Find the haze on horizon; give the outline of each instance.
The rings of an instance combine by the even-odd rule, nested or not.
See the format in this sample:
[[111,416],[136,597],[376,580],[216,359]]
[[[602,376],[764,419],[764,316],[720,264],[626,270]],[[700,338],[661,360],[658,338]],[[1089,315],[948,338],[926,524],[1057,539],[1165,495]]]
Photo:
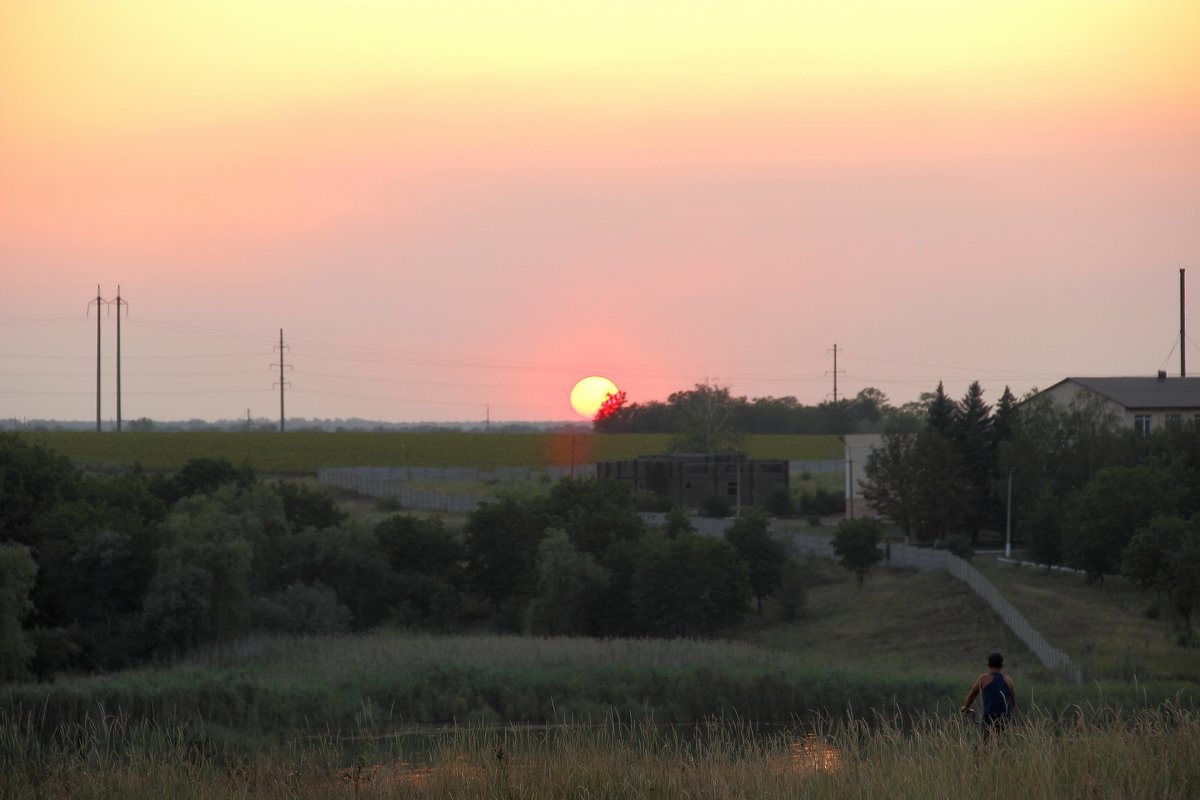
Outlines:
[[[527,420],[574,419],[568,392],[586,374],[610,377],[634,401],[655,400],[710,378],[750,397],[791,395],[810,405],[830,396],[831,345],[839,344],[840,393],[876,386],[899,405],[943,381],[954,396],[980,378],[993,402],[1007,383],[1018,394],[1069,375],[1178,374],[1178,268],[1200,289],[1200,4],[1186,0],[1115,3],[1075,0],[718,2],[383,2],[379,0],[44,0],[0,4],[0,418],[92,419],[95,407],[95,320],[84,313],[97,288],[130,304],[122,324],[123,418],[222,419],[275,416],[279,329],[288,343],[288,416],[396,420]],[[113,416],[115,318],[104,318],[104,417]]]

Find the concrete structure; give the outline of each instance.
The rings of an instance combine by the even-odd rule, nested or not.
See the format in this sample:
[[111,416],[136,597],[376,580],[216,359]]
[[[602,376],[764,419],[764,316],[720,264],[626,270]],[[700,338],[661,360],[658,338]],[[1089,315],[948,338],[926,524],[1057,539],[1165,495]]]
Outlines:
[[789,484],[789,462],[785,460],[750,460],[741,455],[676,454],[641,456],[633,460],[600,462],[596,465],[597,478],[621,480],[631,484],[634,490],[652,493],[688,507],[699,507],[712,495],[724,496],[732,506],[761,506],[772,490],[780,486],[787,488]]
[[1125,424],[1145,434],[1164,425],[1200,422],[1200,378],[1168,377],[1163,371],[1156,377],[1068,377],[1039,393],[1037,397],[1048,397],[1066,407],[1082,397],[1092,396],[1103,400]]
[[865,466],[872,452],[882,445],[883,434],[849,434],[842,437],[845,452],[844,467],[845,476],[844,485],[847,517],[876,516],[875,511],[865,499],[863,495],[862,481],[865,476]]

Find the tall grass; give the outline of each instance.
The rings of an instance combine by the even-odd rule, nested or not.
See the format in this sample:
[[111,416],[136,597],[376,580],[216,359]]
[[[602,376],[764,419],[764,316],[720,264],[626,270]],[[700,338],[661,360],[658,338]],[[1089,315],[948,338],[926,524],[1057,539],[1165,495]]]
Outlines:
[[[554,723],[564,718],[601,719],[609,714],[683,724],[715,715],[732,714],[760,722],[807,719],[819,714],[934,713],[958,707],[970,675],[961,680],[833,668],[792,654],[733,642],[561,639],[484,636],[442,637],[383,632],[369,635],[298,638],[257,637],[210,650],[168,668],[132,670],[112,675],[8,686],[0,706],[14,716],[35,718],[42,733],[103,713],[163,725],[190,725],[214,739],[250,747],[263,742],[284,743],[301,730],[352,731],[367,717],[388,728],[431,723]],[[1021,700],[1060,717],[1075,704],[1091,701],[1128,709],[1195,702],[1194,694],[1180,694],[1178,684],[1083,687],[1021,683]]]
[[0,716],[0,785],[6,798],[66,797],[287,798],[597,798],[912,798],[1149,798],[1179,800],[1200,796],[1200,724],[1193,713],[1173,708],[1125,716],[1107,709],[1082,709],[1069,719],[1030,716],[988,745],[975,730],[951,717],[926,716],[902,725],[891,719],[821,721],[767,733],[736,720],[704,723],[681,731],[610,718],[599,726],[491,729],[479,727],[455,728],[426,758],[416,759],[390,739],[374,739],[350,757],[337,737],[322,737],[309,745],[234,757],[192,743],[184,732],[99,718],[41,745],[13,720]]

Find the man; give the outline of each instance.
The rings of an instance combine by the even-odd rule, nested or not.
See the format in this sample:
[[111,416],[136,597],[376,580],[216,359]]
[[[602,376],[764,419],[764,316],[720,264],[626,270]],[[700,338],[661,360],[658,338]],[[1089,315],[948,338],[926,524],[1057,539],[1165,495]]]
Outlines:
[[968,713],[976,697],[982,693],[983,703],[982,725],[985,736],[994,730],[1000,730],[1009,722],[1016,708],[1016,699],[1013,681],[1003,673],[1003,657],[998,651],[987,656],[988,672],[979,676],[971,687],[961,709],[962,713]]

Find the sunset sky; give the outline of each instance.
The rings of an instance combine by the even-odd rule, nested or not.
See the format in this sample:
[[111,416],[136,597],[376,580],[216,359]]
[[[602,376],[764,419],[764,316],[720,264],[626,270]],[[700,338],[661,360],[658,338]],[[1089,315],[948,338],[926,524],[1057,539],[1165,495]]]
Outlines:
[[[831,396],[832,345],[839,345],[839,393],[875,385],[899,405],[942,381],[956,397],[977,377],[993,402],[1006,383],[1019,394],[1069,375],[1178,375],[1178,269],[1187,268],[1193,297],[1200,298],[1200,16],[1196,0],[788,0],[435,1],[366,0],[0,0],[0,419],[95,419],[95,318],[87,316],[89,298],[122,296],[124,419],[277,417],[278,330],[289,344],[288,416],[395,420],[528,420],[575,419],[568,396],[577,378],[607,375],[635,401],[655,400],[708,378],[750,397],[792,395],[809,404]],[[115,316],[103,319],[104,419],[114,416]],[[1187,341],[1189,362],[1200,375],[1200,346]],[[1200,302],[1189,311],[1200,342]]]

